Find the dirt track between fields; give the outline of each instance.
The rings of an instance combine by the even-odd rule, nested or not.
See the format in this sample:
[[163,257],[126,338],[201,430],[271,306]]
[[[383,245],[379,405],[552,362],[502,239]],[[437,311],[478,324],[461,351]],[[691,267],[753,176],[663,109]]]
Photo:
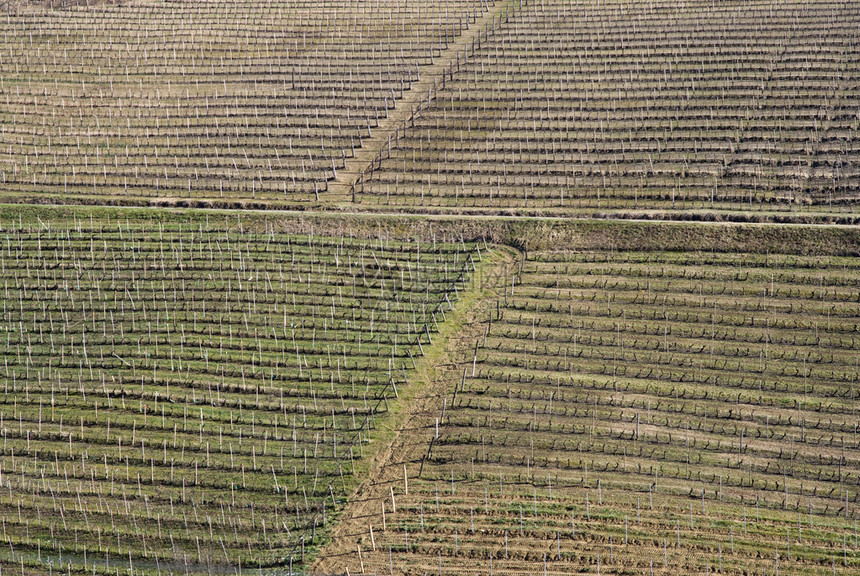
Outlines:
[[419,102],[428,100],[428,92],[432,100],[436,94],[431,89],[442,84],[444,77],[461,52],[479,36],[494,19],[502,13],[509,4],[508,0],[498,0],[495,4],[441,52],[432,64],[421,69],[418,81],[413,82],[409,90],[404,92],[403,98],[397,101],[395,107],[386,118],[380,120],[378,126],[371,131],[370,137],[363,140],[362,147],[355,152],[355,156],[346,160],[345,167],[337,171],[337,177],[328,183],[328,191],[320,197],[344,200],[350,198],[353,185],[369,167],[381,150],[387,145],[389,140],[413,113]]

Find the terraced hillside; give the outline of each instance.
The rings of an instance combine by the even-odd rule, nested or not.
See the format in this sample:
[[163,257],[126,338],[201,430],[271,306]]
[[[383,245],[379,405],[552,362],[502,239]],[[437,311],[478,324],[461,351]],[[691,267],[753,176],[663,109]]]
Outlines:
[[368,442],[378,435],[406,382],[465,284],[478,256],[473,245],[322,237],[243,231],[241,223],[174,218],[147,221],[118,219],[51,221],[43,216],[28,221],[2,222],[2,390],[0,394],[0,508],[3,521],[0,563],[28,574],[112,574],[231,573],[254,567],[297,568],[322,540],[364,465],[365,452],[379,449]]
[[413,436],[376,476],[333,552],[323,564],[326,570],[389,574],[649,574],[777,574],[855,574],[860,566],[857,527],[860,474],[857,330],[860,262],[856,257],[815,258],[785,255],[681,252],[553,251],[525,254],[518,274],[487,312],[485,330],[472,350],[463,350],[461,374],[422,422],[413,424]]

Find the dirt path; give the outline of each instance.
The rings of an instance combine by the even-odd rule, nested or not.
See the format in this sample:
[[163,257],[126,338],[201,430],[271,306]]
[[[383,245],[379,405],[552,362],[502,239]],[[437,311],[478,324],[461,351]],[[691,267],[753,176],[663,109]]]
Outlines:
[[319,197],[329,201],[344,201],[351,200],[351,191],[353,185],[387,143],[389,138],[404,124],[420,101],[427,99],[428,91],[435,84],[441,84],[442,76],[457,57],[478,35],[496,17],[511,3],[507,0],[496,0],[495,4],[449,45],[431,64],[419,70],[420,77],[396,104],[385,119],[381,119],[369,138],[363,139],[362,147],[355,152],[355,156],[346,160],[345,167],[337,171],[337,177],[328,182],[328,191]]
[[408,399],[403,393],[398,414],[383,425],[393,426],[386,446],[378,446],[376,455],[371,461],[367,477],[352,494],[332,534],[332,541],[320,551],[317,561],[309,567],[308,572],[317,575],[362,573],[358,551],[360,546],[366,556],[372,553],[370,526],[378,535],[382,530],[383,506],[388,522],[394,522],[398,518],[391,508],[391,492],[395,497],[404,493],[404,466],[410,479],[417,477],[424,456],[434,434],[436,420],[440,415],[444,397],[450,403],[454,388],[460,383],[464,368],[470,367],[475,343],[483,336],[487,323],[487,315],[503,291],[519,260],[518,252],[508,247],[500,247],[490,254],[485,254],[469,290],[462,295],[455,309],[441,327],[432,347],[418,365],[410,380]]

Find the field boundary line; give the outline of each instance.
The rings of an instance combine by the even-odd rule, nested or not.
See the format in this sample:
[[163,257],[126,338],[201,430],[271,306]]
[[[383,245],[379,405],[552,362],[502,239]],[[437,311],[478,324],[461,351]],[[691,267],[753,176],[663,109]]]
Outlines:
[[[305,220],[320,219],[342,220],[352,218],[374,221],[379,220],[430,221],[447,223],[461,221],[488,222],[545,222],[557,224],[580,223],[637,223],[642,224],[722,227],[795,228],[859,230],[858,224],[826,222],[741,221],[728,219],[711,219],[693,220],[687,219],[647,218],[648,213],[638,214],[634,217],[593,217],[585,215],[561,216],[528,214],[518,215],[507,213],[492,214],[478,213],[462,213],[439,211],[413,212],[390,210],[386,211],[360,210],[308,210],[288,209],[200,207],[196,206],[170,207],[147,205],[132,205],[46,204],[4,201],[0,197],[0,216],[4,216],[3,211],[16,212],[34,211],[44,213],[50,211],[87,214],[100,212],[123,213],[162,213],[175,216],[179,214],[203,214],[237,216],[264,216],[274,218]],[[5,221],[0,217],[0,231]],[[705,215],[721,215],[709,212]]]

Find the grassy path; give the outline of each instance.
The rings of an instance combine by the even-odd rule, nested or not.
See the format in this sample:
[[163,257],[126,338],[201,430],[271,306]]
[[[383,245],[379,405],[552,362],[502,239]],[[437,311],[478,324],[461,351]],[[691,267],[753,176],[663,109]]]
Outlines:
[[[422,458],[434,434],[436,418],[440,417],[444,397],[450,403],[450,395],[461,380],[465,368],[471,363],[475,342],[483,336],[486,326],[485,315],[506,285],[505,281],[513,272],[519,260],[517,252],[509,247],[499,247],[492,253],[484,255],[469,290],[464,293],[435,338],[434,344],[417,364],[417,369],[411,374],[410,385],[380,428],[369,449],[378,451],[375,457],[363,459],[364,469],[356,473],[367,478],[353,491],[332,533],[332,541],[320,551],[317,561],[308,567],[309,574],[362,573],[359,549],[369,552],[374,548],[369,529],[379,535],[383,530],[383,506],[387,523],[397,520],[396,500],[404,491],[404,469],[408,478],[415,478],[419,473]],[[391,500],[392,493],[396,499],[393,511]]]

